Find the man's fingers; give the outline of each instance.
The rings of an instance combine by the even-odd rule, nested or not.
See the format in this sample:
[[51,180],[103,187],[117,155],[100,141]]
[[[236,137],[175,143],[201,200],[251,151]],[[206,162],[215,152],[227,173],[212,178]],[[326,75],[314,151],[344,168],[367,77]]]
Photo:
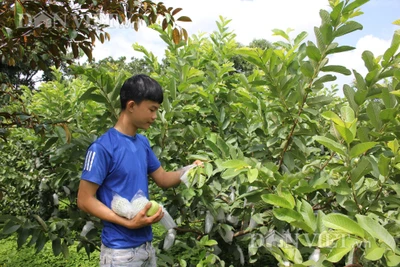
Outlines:
[[152,204],[150,201],[145,205],[144,210],[147,211],[151,208]]
[[204,165],[202,161],[201,160],[197,160],[192,163],[198,166],[203,166]]

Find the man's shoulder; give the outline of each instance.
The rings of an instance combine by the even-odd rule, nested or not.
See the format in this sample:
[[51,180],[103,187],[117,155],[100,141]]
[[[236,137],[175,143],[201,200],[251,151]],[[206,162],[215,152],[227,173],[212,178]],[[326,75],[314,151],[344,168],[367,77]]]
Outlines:
[[136,138],[146,145],[146,146],[150,146],[150,144],[148,138],[144,135],[140,134],[136,134]]
[[[110,129],[104,133],[94,141],[92,145],[99,145],[107,149],[111,148],[115,142],[115,135],[111,129]],[[114,143],[113,141],[114,139]]]

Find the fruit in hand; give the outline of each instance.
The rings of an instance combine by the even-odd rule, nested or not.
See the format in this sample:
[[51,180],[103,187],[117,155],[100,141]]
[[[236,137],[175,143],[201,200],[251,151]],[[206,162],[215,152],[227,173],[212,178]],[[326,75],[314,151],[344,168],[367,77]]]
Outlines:
[[150,208],[147,212],[146,215],[148,216],[152,216],[158,211],[160,206],[156,201],[152,200],[149,202],[152,204]]

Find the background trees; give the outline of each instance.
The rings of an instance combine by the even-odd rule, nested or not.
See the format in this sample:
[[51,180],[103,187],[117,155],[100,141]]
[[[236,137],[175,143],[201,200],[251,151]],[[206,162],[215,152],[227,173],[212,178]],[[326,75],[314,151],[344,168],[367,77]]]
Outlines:
[[[144,54],[145,69],[164,86],[165,98],[157,123],[146,134],[165,168],[173,170],[198,158],[205,161],[205,167],[191,172],[192,185],[189,189],[184,186],[163,191],[151,184],[152,197],[164,204],[178,225],[175,243],[171,249],[163,250],[163,242],[166,232],[161,231],[156,238],[160,266],[208,266],[212,264],[219,266],[273,266],[342,266],[351,264],[365,266],[396,266],[400,263],[398,215],[399,189],[397,185],[399,170],[398,120],[400,41],[399,32],[394,33],[392,44],[381,57],[366,51],[362,55],[369,72],[364,78],[355,70],[329,65],[329,55],[354,49],[344,44],[335,43],[336,38],[362,28],[354,19],[364,1],[330,1],[331,11],[320,10],[321,25],[315,28],[315,42],[305,41],[306,33],[291,37],[284,31],[275,31],[283,40],[264,47],[240,47],[228,30],[229,20],[222,18],[217,22],[218,30],[209,37],[192,36],[186,45],[174,42],[172,28],[153,25],[169,48],[164,61],[161,65],[151,52],[138,44],[133,47]],[[27,112],[41,115],[44,121],[57,122],[43,125],[46,130],[41,137],[26,129],[12,130],[9,143],[3,143],[5,157],[0,157],[7,169],[0,178],[6,193],[1,203],[8,206],[7,215],[0,217],[3,237],[16,233],[19,244],[30,243],[40,250],[45,242],[51,241],[54,253],[68,254],[68,246],[75,241],[89,253],[97,247],[100,226],[96,220],[77,210],[75,199],[84,153],[89,143],[114,124],[119,110],[116,90],[131,73],[121,70],[121,61],[71,67],[77,78],[64,80],[58,71],[54,71],[55,80],[44,84],[35,93],[23,87],[22,99],[27,100]],[[353,75],[356,83],[343,87],[345,98],[339,98],[335,93],[336,88],[326,88],[324,84],[335,79],[334,73]],[[238,71],[235,64],[238,56],[251,66],[252,72]],[[79,235],[87,221],[94,221],[95,227],[85,235]],[[33,154],[22,153],[20,149],[35,150]],[[20,211],[28,208],[33,211],[27,215]]]
[[[173,27],[173,40],[177,43],[188,38],[185,29],[177,25],[175,21],[191,21],[187,16],[174,17],[180,12],[181,8],[166,7],[163,3],[156,3],[152,1],[115,0],[111,1],[37,1],[6,0],[0,3],[0,82],[0,107],[2,111],[0,115],[0,137],[5,139],[10,127],[24,127],[31,128],[40,123],[39,118],[25,112],[24,108],[25,104],[20,98],[19,84],[29,85],[33,89],[33,78],[39,70],[45,71],[44,80],[48,80],[49,67],[54,65],[58,67],[70,64],[79,57],[81,50],[91,62],[93,46],[96,40],[103,42],[111,37],[105,30],[108,26],[106,23],[114,19],[121,23],[131,23],[134,29],[138,30],[140,24],[144,23],[148,26],[154,23],[161,15],[164,19],[162,21],[163,29],[169,25]],[[5,111],[4,107],[15,101],[19,101],[22,108],[12,113]]]

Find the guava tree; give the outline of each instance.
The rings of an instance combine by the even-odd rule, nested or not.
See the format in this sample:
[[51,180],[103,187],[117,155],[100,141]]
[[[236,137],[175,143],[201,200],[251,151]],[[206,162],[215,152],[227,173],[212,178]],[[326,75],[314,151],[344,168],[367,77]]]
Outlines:
[[[365,77],[344,67],[329,64],[329,56],[355,49],[349,46],[336,43],[334,39],[363,28],[353,18],[362,13],[358,8],[367,1],[329,1],[332,11],[320,10],[321,25],[315,28],[315,41],[304,42],[305,32],[291,39],[287,32],[275,30],[284,40],[267,49],[236,48],[233,34],[229,32],[225,19],[218,22],[219,30],[208,38],[193,36],[186,47],[176,46],[168,36],[160,32],[169,49],[166,60],[170,66],[165,70],[159,69],[153,55],[143,47],[135,46],[138,51],[143,51],[149,63],[154,65],[154,76],[165,85],[167,97],[159,118],[160,124],[149,134],[155,150],[172,170],[181,159],[183,165],[198,157],[206,161],[205,167],[193,173],[193,184],[192,188],[164,192],[163,199],[180,225],[175,245],[164,259],[169,263],[178,262],[182,265],[237,264],[270,265],[270,255],[282,266],[318,266],[349,265],[398,266],[400,257],[395,239],[398,235],[398,189],[396,184],[398,172],[398,126],[399,52],[399,32],[394,33],[392,44],[382,56],[376,57],[369,51],[363,52],[363,59],[369,72]],[[324,87],[324,83],[336,80],[335,73],[355,76],[355,84],[343,86],[346,99],[341,99]],[[238,53],[258,68],[248,76],[235,72],[231,58]],[[192,244],[197,250],[189,250],[186,244]]]

